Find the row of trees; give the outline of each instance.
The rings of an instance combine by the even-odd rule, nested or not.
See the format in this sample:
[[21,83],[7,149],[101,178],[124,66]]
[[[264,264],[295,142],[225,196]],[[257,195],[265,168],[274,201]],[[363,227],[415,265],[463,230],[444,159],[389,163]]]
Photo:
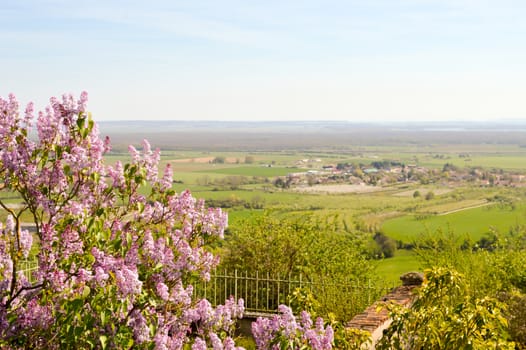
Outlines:
[[217,178],[211,178],[210,176],[204,175],[196,179],[196,184],[202,186],[214,186],[214,190],[235,190],[239,189],[244,185],[250,184],[254,184],[269,183],[269,179],[266,177],[253,176],[249,177],[240,175],[231,175],[223,177]]
[[[224,164],[227,162],[227,158],[223,156],[217,156],[212,159],[211,163],[216,164]],[[256,161],[255,160],[254,156],[245,156],[244,161],[245,164],[252,164]],[[238,164],[241,162],[239,161],[241,160],[237,159],[234,161]]]

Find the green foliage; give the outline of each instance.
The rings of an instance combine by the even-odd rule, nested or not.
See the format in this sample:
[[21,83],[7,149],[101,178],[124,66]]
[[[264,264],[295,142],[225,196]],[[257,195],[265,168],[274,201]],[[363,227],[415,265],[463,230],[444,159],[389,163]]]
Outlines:
[[513,340],[522,346],[526,347],[526,313],[520,303],[525,301],[526,283],[526,272],[523,267],[526,260],[526,232],[522,226],[518,226],[507,234],[500,234],[497,230],[491,233],[491,249],[481,249],[476,246],[472,249],[470,244],[466,244],[467,248],[458,244],[460,237],[451,232],[444,233],[439,231],[429,235],[417,242],[416,254],[426,267],[439,266],[453,269],[462,273],[466,284],[470,287],[470,294],[474,297],[482,299],[488,296],[499,300],[508,306],[504,313],[509,322],[510,334]]
[[309,243],[304,237],[313,237],[312,228],[298,222],[289,224],[269,215],[260,216],[250,217],[229,230],[229,234],[226,238],[225,245],[227,249],[222,258],[221,266],[225,267],[253,272],[262,271],[272,274],[280,274],[298,273],[306,260],[305,251]]
[[287,179],[282,178],[284,177],[277,177],[274,181],[273,183],[276,187],[285,189],[290,187],[290,181]]
[[475,286],[478,296],[491,295],[496,296],[500,292],[516,289],[526,293],[526,273],[523,267],[523,263],[526,258],[526,233],[502,235],[496,231],[491,232],[491,249],[479,249],[476,244],[473,249],[466,249],[466,245],[460,245],[461,237],[451,231],[445,232],[438,230],[437,231],[423,235],[421,239],[415,242],[415,252],[424,266],[429,267],[437,266],[453,268],[465,275],[470,285]]
[[[369,332],[345,326],[345,322],[336,320],[334,313],[330,313],[327,315],[327,320],[325,326],[330,325],[334,332],[334,349],[358,350],[363,349],[363,346],[371,343],[372,339]],[[300,314],[300,312],[305,311],[309,312],[313,318],[318,317],[317,313],[320,307],[320,303],[316,299],[312,293],[305,289],[297,288],[289,298],[288,303],[295,314]]]
[[374,256],[384,258],[390,258],[394,256],[396,252],[397,246],[396,248],[396,243],[394,240],[380,232],[375,234],[373,238],[375,243],[375,248],[373,251]]
[[334,330],[334,349],[357,350],[362,350],[366,346],[370,345],[372,342],[371,334],[369,332],[362,330],[346,327],[343,323],[339,322],[333,322],[332,326]]
[[458,167],[451,163],[445,163],[442,169],[443,172],[452,171],[458,171],[459,169]]
[[510,335],[513,340],[517,342],[517,346],[521,349],[526,349],[526,295],[522,295],[517,293],[508,293],[501,296],[501,298],[508,306],[508,311],[509,329]]
[[507,328],[507,321],[503,314],[504,305],[492,298],[484,298],[480,299],[472,296],[463,275],[451,269],[443,268],[438,268],[425,271],[425,280],[417,295],[412,307],[408,308],[395,304],[386,305],[393,321],[391,325],[384,334],[377,348],[382,349],[485,349],[491,348],[506,349],[514,349],[514,343],[508,341]]
[[301,172],[305,172],[305,169],[294,167],[272,166],[260,166],[253,164],[246,164],[248,165],[243,165],[228,167],[218,167],[200,171],[198,172],[203,173],[231,175],[249,176],[266,177],[285,176],[291,173]]
[[[337,231],[334,226],[327,222],[323,223],[307,217],[287,218],[272,216],[268,214],[249,218],[231,227],[225,241],[225,250],[222,256],[221,268],[236,269],[253,273],[257,271],[268,273],[274,276],[302,275],[305,282],[311,282],[313,286],[318,286],[314,293],[319,304],[318,313],[326,315],[331,312],[335,313],[339,319],[348,319],[366,305],[368,301],[367,295],[352,295],[352,291],[346,290],[341,286],[362,282],[371,276],[373,266],[367,258],[365,239],[344,231]],[[343,298],[352,297],[345,303],[340,303]],[[374,292],[370,297],[375,298]]]
[[427,200],[431,200],[435,198],[435,196],[434,192],[430,191],[426,194],[425,199]]

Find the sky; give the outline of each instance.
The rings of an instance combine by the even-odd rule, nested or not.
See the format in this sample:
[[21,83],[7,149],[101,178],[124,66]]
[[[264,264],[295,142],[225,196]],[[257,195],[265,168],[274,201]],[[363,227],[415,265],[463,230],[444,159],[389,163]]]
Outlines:
[[88,107],[96,120],[183,120],[248,121],[340,120],[345,121],[481,121],[526,120],[526,1],[519,0],[147,0],[114,1],[110,0],[1,0],[0,5],[0,96],[5,98],[12,91],[23,104],[34,100],[37,109],[43,109],[51,96],[87,91],[89,95]]

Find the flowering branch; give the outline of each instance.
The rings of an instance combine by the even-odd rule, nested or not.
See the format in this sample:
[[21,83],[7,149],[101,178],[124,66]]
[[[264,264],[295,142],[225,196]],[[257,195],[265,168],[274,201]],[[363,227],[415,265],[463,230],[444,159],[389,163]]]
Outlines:
[[[242,317],[243,304],[232,299],[214,309],[206,300],[196,300],[190,282],[197,278],[207,279],[219,260],[206,248],[208,237],[222,237],[228,218],[220,209],[206,208],[203,201],[196,201],[188,191],[178,194],[172,190],[172,173],[169,165],[161,176],[157,173],[161,154],[144,141],[141,152],[130,146],[131,163],[106,166],[103,156],[110,148],[109,139],[100,139],[97,126],[85,110],[88,94],[82,93],[78,101],[68,94],[60,99],[52,98],[51,103],[36,119],[36,139],[29,138],[33,125],[33,105],[29,104],[22,117],[18,111],[18,103],[13,95],[0,101],[0,189],[17,193],[22,201],[19,211],[0,201],[0,205],[9,215],[0,239],[0,347],[17,348],[169,348],[180,349],[188,346],[199,349],[211,346],[215,349],[231,349],[235,347],[232,338],[233,318]],[[31,282],[17,270],[19,259],[22,255],[39,262]],[[27,230],[22,230],[20,218],[24,211],[29,211],[36,226],[37,245],[33,245],[32,236]]]

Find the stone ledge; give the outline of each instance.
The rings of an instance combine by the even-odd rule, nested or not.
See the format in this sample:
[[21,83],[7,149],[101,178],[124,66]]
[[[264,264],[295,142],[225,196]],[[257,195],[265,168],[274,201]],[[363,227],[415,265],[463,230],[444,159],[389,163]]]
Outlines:
[[381,309],[377,311],[381,304],[385,303],[392,302],[405,306],[409,306],[413,303],[414,295],[413,290],[421,285],[423,281],[423,274],[416,272],[410,272],[399,277],[402,281],[403,285],[395,288],[390,292],[367,308],[361,313],[355,316],[347,325],[347,327],[363,330],[370,332],[373,340],[371,349],[374,349],[374,346],[381,337],[384,329],[386,329],[391,323],[388,313],[386,309]]

